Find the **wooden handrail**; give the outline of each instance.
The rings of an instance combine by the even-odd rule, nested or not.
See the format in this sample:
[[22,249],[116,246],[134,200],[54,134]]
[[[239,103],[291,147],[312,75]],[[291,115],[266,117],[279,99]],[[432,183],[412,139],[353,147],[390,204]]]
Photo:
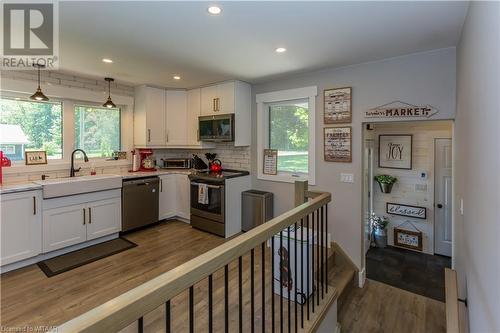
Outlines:
[[[276,234],[310,214],[331,201],[331,193],[321,193],[311,200],[301,204],[289,211],[243,234],[238,236],[215,248],[139,286],[85,313],[65,323],[54,330],[54,332],[111,332],[118,331],[155,309],[193,285],[271,238]],[[307,183],[297,182],[295,187],[299,189],[305,199],[307,191]],[[300,196],[296,195],[296,200]]]
[[458,297],[457,276],[456,271],[445,267],[445,294],[446,316],[446,324],[447,332],[452,333],[456,333],[460,332],[459,323],[459,310]]

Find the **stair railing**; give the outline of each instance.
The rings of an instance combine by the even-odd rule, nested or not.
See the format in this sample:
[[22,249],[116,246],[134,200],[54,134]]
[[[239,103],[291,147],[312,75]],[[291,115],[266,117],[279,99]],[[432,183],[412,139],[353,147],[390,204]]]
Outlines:
[[295,203],[296,207],[265,223],[228,241],[221,245],[129,291],[57,327],[53,332],[117,332],[125,328],[143,332],[146,326],[145,316],[159,307],[164,307],[164,330],[169,333],[181,331],[194,332],[200,331],[217,332],[255,331],[262,332],[308,332],[317,328],[318,319],[333,301],[334,288],[328,286],[327,250],[329,246],[327,205],[331,200],[331,193],[308,191],[307,181],[295,182]]

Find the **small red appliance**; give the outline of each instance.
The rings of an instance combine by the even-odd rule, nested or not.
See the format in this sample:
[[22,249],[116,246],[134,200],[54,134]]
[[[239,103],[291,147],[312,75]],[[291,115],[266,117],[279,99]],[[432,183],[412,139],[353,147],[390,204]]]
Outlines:
[[11,166],[11,162],[9,158],[3,155],[4,154],[3,151],[0,151],[0,184],[3,184],[3,175],[2,168],[5,167],[9,167]]
[[154,161],[152,157],[153,153],[153,149],[139,149],[140,162],[140,166],[139,171],[156,171]]
[[211,161],[210,166],[210,172],[215,173],[220,173],[222,170],[222,164],[220,160],[219,159],[215,159]]

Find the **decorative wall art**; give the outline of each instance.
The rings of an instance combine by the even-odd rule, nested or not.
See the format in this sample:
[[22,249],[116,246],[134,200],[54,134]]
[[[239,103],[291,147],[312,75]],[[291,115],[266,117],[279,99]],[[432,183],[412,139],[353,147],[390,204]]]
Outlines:
[[46,151],[26,151],[25,154],[25,164],[28,165],[34,165],[47,164],[47,160]]
[[415,250],[422,251],[423,247],[422,238],[422,231],[412,231],[398,228],[397,226],[394,230],[394,246]]
[[274,149],[264,149],[264,157],[263,174],[272,175],[276,175],[277,173],[277,166],[278,150]]
[[400,101],[394,101],[365,111],[365,118],[389,118],[408,119],[429,118],[433,116],[439,112],[437,109],[429,105],[420,105],[420,106],[407,103]]
[[349,127],[336,127],[324,128],[324,160],[328,162],[352,162],[352,129],[349,125]]
[[389,134],[387,135],[379,135],[379,145],[378,164],[380,168],[403,169],[412,170],[412,135],[397,135]]
[[324,124],[346,123],[350,123],[352,119],[352,115],[351,108],[352,100],[351,87],[342,88],[328,89],[324,90]]
[[393,203],[387,202],[386,205],[386,212],[389,214],[409,217],[422,219],[426,219],[427,218],[426,213],[426,208],[424,207],[415,206]]

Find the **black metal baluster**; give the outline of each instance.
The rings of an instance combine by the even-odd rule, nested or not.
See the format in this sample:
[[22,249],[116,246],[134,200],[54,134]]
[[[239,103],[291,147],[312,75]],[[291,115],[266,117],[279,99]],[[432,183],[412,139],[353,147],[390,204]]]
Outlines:
[[310,307],[309,303],[310,289],[310,251],[309,247],[310,241],[309,220],[310,215],[307,215],[306,220],[306,256],[307,254],[306,263],[306,297],[305,299],[306,303],[307,317],[306,317],[308,322],[310,318]]
[[283,281],[283,277],[282,266],[283,262],[282,258],[283,252],[282,253],[283,245],[283,238],[282,231],[280,231],[280,247],[278,251],[279,257],[279,273],[280,301],[280,332],[283,333],[283,284],[282,286]]
[[254,284],[254,264],[255,266],[254,259],[254,248],[252,248],[251,251],[251,272],[250,270],[251,276],[250,275],[251,281],[251,332],[253,333],[255,330],[255,320],[254,305],[255,301]]
[[171,331],[171,311],[170,306],[171,308],[170,300],[168,300],[165,304],[165,313],[166,311],[165,322],[166,327],[165,329],[166,333],[170,333]]
[[320,214],[319,208],[317,211],[316,209],[316,228],[317,232],[316,245],[317,256],[316,257],[317,265],[317,269],[316,273],[317,277],[316,276],[316,281],[317,289],[316,287],[317,295],[316,299],[317,303],[318,308],[319,307],[320,297],[320,230],[319,226]]
[[288,271],[287,278],[287,282],[286,284],[288,291],[288,332],[291,333],[291,289],[290,282],[292,282],[293,283],[290,269],[291,265],[290,258],[291,254],[290,245],[290,227],[288,227],[287,232],[287,262],[287,273]]
[[143,333],[144,329],[144,326],[143,317],[140,317],[138,320],[138,333]]
[[225,265],[224,272],[224,279],[225,299],[225,319],[224,317],[225,325],[225,332],[228,333],[229,331],[229,276],[228,265]]
[[298,312],[297,303],[297,297],[298,291],[297,282],[298,272],[297,247],[297,241],[298,233],[297,224],[295,221],[294,226],[294,279],[293,283],[294,291],[294,308],[295,312],[294,317],[294,322],[295,332],[297,332],[298,317],[297,316]]
[[321,220],[321,229],[320,227],[321,233],[321,243],[320,241],[321,247],[321,296],[323,300],[324,298],[324,282],[325,284],[324,275],[324,265],[325,259],[324,254],[325,256],[324,243],[325,236],[324,233],[324,214],[323,205],[321,208],[321,212],[320,216]]
[[261,244],[261,269],[262,277],[261,275],[262,289],[262,333],[265,333],[266,329],[265,314],[265,307],[266,303],[265,296],[265,242]]
[[194,333],[194,289],[192,285],[189,289],[189,331],[190,333]]
[[301,257],[301,267],[300,272],[301,276],[301,328],[304,328],[304,302],[305,298],[303,299],[302,300],[302,295],[305,295],[304,288],[304,277],[305,279],[304,272],[304,249],[302,248],[304,243],[303,241],[304,237],[303,238],[304,224],[304,220],[302,217],[301,222],[301,247],[300,251]]
[[243,287],[242,286],[242,257],[240,256],[238,260],[238,287],[239,307],[239,333],[243,332],[243,308],[242,291]]
[[316,241],[314,232],[315,226],[316,216],[316,212],[315,210],[312,214],[311,229],[312,242],[311,247],[312,247],[311,262],[311,268],[312,274],[311,272],[312,286],[312,313],[315,313],[315,275],[316,277],[315,270],[315,241]]
[[325,269],[326,289],[326,293],[328,293],[328,286],[329,288],[328,279],[328,251],[329,245],[328,232],[328,204],[326,204],[325,207],[325,233],[327,246],[326,247],[326,251],[327,253],[326,258]]
[[209,287],[208,294],[208,309],[209,313],[208,324],[208,329],[209,333],[213,333],[213,277],[211,273],[208,278],[208,283]]
[[271,321],[272,328],[271,332],[274,333],[275,331],[275,289],[274,285],[275,273],[274,268],[275,270],[275,262],[274,258],[275,254],[275,247],[274,243],[275,239],[274,235],[271,239],[271,315],[272,323]]

